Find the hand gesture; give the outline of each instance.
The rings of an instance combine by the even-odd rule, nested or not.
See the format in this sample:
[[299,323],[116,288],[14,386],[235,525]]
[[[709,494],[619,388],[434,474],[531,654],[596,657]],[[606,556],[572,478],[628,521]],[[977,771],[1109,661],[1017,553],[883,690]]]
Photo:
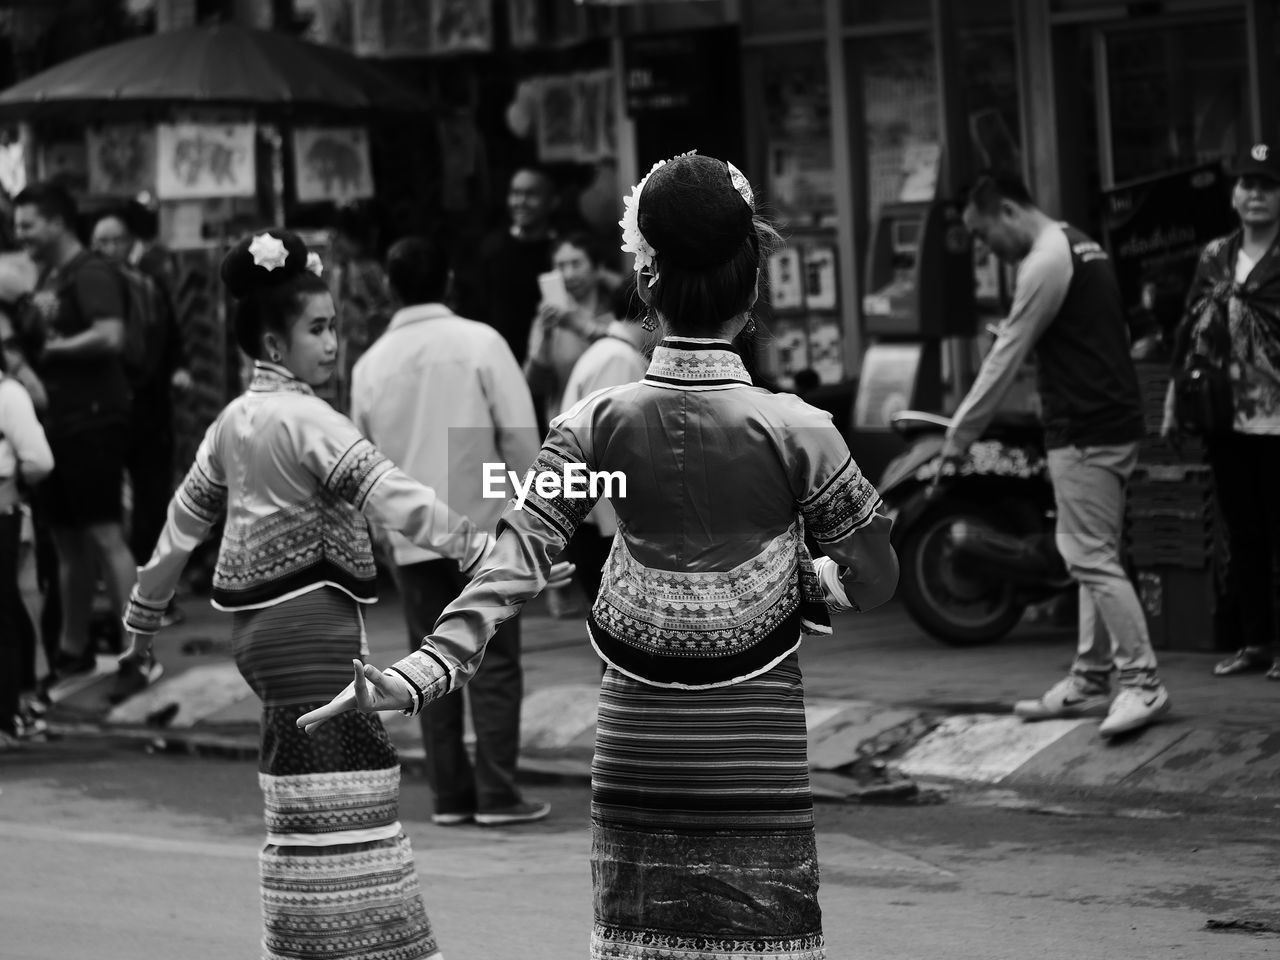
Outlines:
[[549,572],[546,589],[555,589],[567,586],[572,583],[576,568],[574,564],[566,561],[562,561],[553,564]]
[[355,658],[352,662],[354,680],[326,705],[302,715],[296,722],[297,726],[309,734],[325,722],[348,711],[356,709],[363,713],[407,709],[412,706],[413,700],[407,683],[394,673],[385,673]]

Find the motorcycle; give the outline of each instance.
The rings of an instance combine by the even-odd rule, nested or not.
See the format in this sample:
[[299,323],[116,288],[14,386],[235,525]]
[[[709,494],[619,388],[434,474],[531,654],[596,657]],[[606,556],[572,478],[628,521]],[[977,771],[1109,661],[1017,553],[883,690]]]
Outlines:
[[894,524],[892,538],[900,563],[899,595],[913,620],[935,638],[950,645],[974,645],[1002,639],[1020,622],[1029,607],[1074,593],[1075,583],[1069,575],[1054,540],[1055,511],[1041,428],[1033,414],[999,414],[954,472],[942,472],[941,450],[950,419],[931,413],[904,411],[891,418],[891,426],[910,446],[888,464],[878,489]]

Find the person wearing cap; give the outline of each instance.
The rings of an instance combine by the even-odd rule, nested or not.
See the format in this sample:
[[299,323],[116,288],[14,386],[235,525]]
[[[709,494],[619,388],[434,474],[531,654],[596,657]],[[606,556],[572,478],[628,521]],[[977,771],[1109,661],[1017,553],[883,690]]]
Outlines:
[[[967,229],[1004,262],[1018,265],[1012,307],[969,392],[954,415],[943,446],[940,470],[964,470],[968,448],[982,435],[1030,355],[1035,354],[1048,468],[1057,504],[1056,543],[1070,574],[1079,583],[1079,626],[1077,651],[1069,673],[1038,698],[1016,701],[1012,712],[1027,721],[1103,715],[1099,731],[1104,738],[1140,729],[1170,709],[1170,698],[1160,679],[1143,608],[1120,559],[1126,481],[1135,467],[1144,427],[1140,390],[1121,295],[1111,259],[1098,243],[1070,225],[1057,222],[1035,205],[1024,183],[1012,175],[998,172],[980,175],[970,191],[963,217]],[[1119,692],[1111,698],[1113,674],[1118,674]]]
[[[1241,224],[1234,231],[1207,244],[1200,255],[1175,341],[1174,372],[1184,369],[1192,355],[1202,356],[1213,366],[1228,371],[1232,390],[1231,430],[1208,438],[1208,452],[1230,546],[1226,591],[1239,615],[1243,644],[1237,652],[1214,665],[1214,674],[1222,677],[1261,672],[1270,680],[1280,681],[1280,625],[1277,621],[1277,552],[1280,547],[1280,504],[1275,497],[1280,485],[1280,248],[1280,147],[1257,142],[1236,162],[1232,204]],[[1180,431],[1172,381],[1166,396],[1163,434],[1171,438]]]
[[[813,811],[807,764],[803,685],[796,652],[803,635],[831,633],[829,610],[868,610],[888,600],[896,587],[898,570],[879,496],[853,459],[831,416],[792,396],[755,387],[732,343],[751,324],[760,275],[777,234],[755,216],[752,190],[739,170],[719,159],[691,154],[657,165],[626,200],[622,249],[633,254],[648,326],[664,333],[642,380],[594,391],[553,421],[534,468],[542,476],[575,464],[625,477],[608,495],[618,527],[588,626],[591,642],[607,665],[600,692],[592,789],[593,957],[636,958],[695,954],[702,959],[776,957],[816,960],[824,956]],[[522,506],[505,510],[490,563],[445,612],[421,647],[385,673],[366,665],[365,678],[298,722],[309,729],[351,710],[405,709],[411,713],[466,684],[494,630],[541,590],[552,562],[604,494],[598,488],[579,498],[537,483]],[[812,561],[804,545],[807,531],[828,554]]]

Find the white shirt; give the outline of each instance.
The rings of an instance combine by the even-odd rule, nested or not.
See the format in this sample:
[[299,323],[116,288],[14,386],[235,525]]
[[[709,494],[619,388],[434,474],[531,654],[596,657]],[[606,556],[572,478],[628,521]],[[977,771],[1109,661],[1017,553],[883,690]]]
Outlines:
[[[424,304],[398,310],[386,331],[355,364],[352,377],[352,420],[383,452],[413,478],[435,489],[449,506],[492,535],[511,493],[509,484],[502,484],[503,496],[485,497],[485,463],[498,463],[522,477],[536,457],[541,442],[530,393],[520,367],[502,335],[488,325],[459,317],[442,304]],[[405,565],[441,557],[390,532],[396,564]]]
[[[626,323],[614,320],[607,335],[593,343],[576,362],[569,376],[560,407],[561,411],[569,411],[582,399],[604,388],[635,382],[643,379],[649,364],[641,352],[625,337]],[[602,497],[587,519],[597,527],[602,536],[612,536],[616,530],[616,514],[608,500]]]
[[46,437],[36,415],[32,401],[25,388],[15,379],[0,372],[0,511],[12,508],[18,501],[17,478],[19,474],[29,483],[39,482],[53,470],[54,462]]

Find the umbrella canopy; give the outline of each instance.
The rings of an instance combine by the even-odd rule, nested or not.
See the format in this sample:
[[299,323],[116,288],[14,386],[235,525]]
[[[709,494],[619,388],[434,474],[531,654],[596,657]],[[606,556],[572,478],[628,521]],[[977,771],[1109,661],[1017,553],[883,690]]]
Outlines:
[[144,113],[149,107],[190,106],[253,108],[261,118],[328,113],[427,112],[430,104],[411,88],[359,58],[337,49],[300,41],[278,32],[227,24],[163,32],[105,47],[55,66],[0,93],[0,119],[70,118],[91,112],[94,116]]

